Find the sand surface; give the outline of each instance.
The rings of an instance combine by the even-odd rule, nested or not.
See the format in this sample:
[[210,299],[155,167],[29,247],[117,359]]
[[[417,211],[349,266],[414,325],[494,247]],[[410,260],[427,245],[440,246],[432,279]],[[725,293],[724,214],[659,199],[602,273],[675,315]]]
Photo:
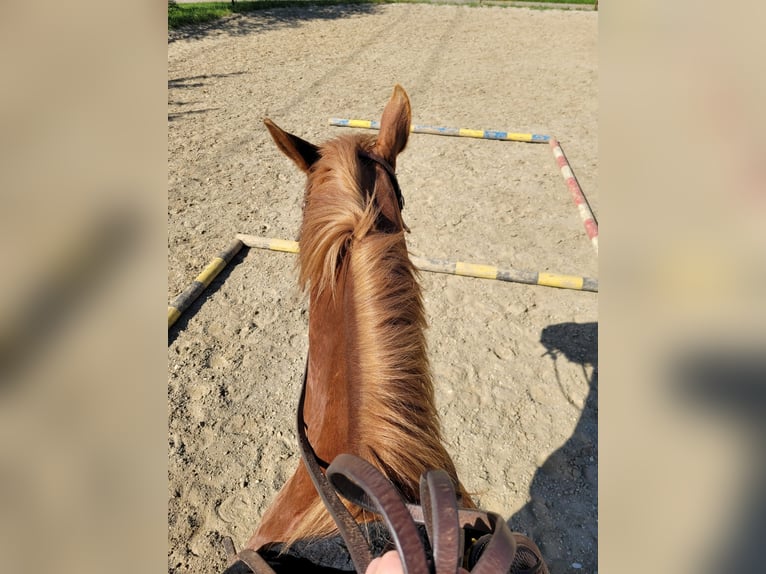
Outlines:
[[[414,123],[549,134],[557,137],[598,217],[597,82],[597,12],[403,4],[393,5],[269,10],[171,34],[169,41],[168,301],[180,292],[238,232],[294,239],[300,222],[304,177],[274,146],[261,120],[268,116],[284,128],[317,143],[350,129],[328,126],[328,117],[378,119],[395,83],[401,83],[410,94]],[[421,279],[430,326],[427,335],[444,435],[464,484],[475,493],[480,506],[505,515],[513,529],[526,533],[539,543],[554,574],[597,570],[597,294],[426,273]],[[307,301],[297,289],[294,255],[245,248],[169,332],[168,414],[169,418],[169,572],[216,572],[226,564],[220,537],[231,535],[239,548],[247,540],[273,497],[298,463],[293,417],[307,348]],[[547,145],[414,135],[398,163],[411,251],[419,255],[540,271],[598,277],[597,258]]]

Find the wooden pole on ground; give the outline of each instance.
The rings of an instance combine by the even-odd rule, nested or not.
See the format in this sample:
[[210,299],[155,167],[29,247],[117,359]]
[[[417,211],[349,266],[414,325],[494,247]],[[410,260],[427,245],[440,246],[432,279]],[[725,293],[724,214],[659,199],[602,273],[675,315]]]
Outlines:
[[[410,259],[417,268],[422,271],[441,273],[519,283],[593,292],[598,292],[598,280],[592,278],[543,272],[527,271],[508,268],[500,268],[488,265],[440,260],[410,255]],[[298,241],[294,241],[243,234],[237,234],[236,238],[249,247],[294,253],[298,253],[299,249]]]
[[583,192],[578,182],[558,141],[555,138],[550,140],[550,145],[561,174],[564,179],[573,199],[584,225],[586,233],[598,255],[598,224]]
[[204,290],[239,251],[245,245],[239,239],[235,239],[227,248],[216,256],[184,291],[174,299],[168,307],[168,329],[172,326],[181,315]]
[[[464,137],[533,143],[545,143],[550,140],[550,136],[546,135],[526,133],[519,133],[491,130],[486,130],[418,125],[412,124],[409,132],[445,136]],[[379,121],[353,119],[331,118],[329,122],[331,126],[349,127],[380,130],[380,125]]]

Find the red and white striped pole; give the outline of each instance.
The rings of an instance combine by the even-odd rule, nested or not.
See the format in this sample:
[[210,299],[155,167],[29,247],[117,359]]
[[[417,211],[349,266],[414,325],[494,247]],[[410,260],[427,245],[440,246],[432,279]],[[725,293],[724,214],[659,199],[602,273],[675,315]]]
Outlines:
[[597,254],[598,254],[598,224],[573,172],[558,142],[555,138],[551,138],[550,145],[555,159],[579,212],[580,216],[583,221],[586,232]]

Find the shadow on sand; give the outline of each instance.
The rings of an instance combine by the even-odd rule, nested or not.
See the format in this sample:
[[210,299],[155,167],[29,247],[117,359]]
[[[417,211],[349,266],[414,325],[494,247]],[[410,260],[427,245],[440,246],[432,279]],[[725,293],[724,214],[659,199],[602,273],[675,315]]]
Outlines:
[[[561,384],[557,362],[560,357],[580,365],[589,384],[589,391],[577,423],[569,439],[551,455],[536,472],[530,486],[530,501],[509,519],[508,523],[512,530],[525,533],[539,545],[552,574],[570,572],[580,564],[580,571],[592,573],[597,570],[597,474],[598,462],[597,439],[598,395],[598,326],[596,322],[579,324],[571,322],[551,325],[542,330],[540,339],[553,363],[557,378]],[[592,374],[588,376],[586,367],[592,368]]]

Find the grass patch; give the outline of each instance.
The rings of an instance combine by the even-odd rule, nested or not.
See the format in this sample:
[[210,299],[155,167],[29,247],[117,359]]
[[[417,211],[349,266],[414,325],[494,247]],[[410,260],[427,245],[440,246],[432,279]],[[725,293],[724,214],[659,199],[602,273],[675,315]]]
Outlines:
[[216,20],[232,13],[231,4],[223,2],[210,2],[212,3],[188,4],[169,4],[168,9],[168,28],[176,28],[189,24],[198,24]]
[[168,4],[168,27],[172,29],[189,24],[197,24],[212,21],[234,13],[240,13],[280,7],[313,6],[327,6],[343,4],[360,4],[381,3],[386,0],[257,0],[253,1],[221,2],[205,2],[186,4]]
[[[371,4],[394,3],[439,3],[420,0],[255,0],[255,1],[219,2],[206,2],[186,4],[168,3],[168,27],[172,29],[191,24],[198,24],[213,21],[232,14],[281,7],[320,6],[330,6],[344,4]],[[515,0],[523,2],[538,2],[542,1],[551,4],[578,4],[591,5],[595,4],[595,0]],[[479,5],[481,2],[471,2],[470,5]],[[491,4],[497,5],[496,1]]]
[[596,0],[514,0],[517,2],[540,2],[550,4],[567,4],[590,5],[594,5]]

